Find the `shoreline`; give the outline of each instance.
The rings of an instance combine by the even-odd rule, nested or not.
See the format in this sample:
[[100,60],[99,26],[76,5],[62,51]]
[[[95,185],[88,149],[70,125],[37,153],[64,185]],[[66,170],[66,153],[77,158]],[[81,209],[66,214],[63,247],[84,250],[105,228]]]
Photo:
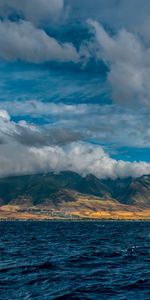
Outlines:
[[150,219],[114,219],[116,218],[112,219],[93,219],[84,218],[78,219],[63,219],[59,218],[61,219],[0,219],[0,222],[150,222]]
[[118,206],[110,209],[102,208],[100,211],[100,208],[95,211],[92,210],[91,207],[86,208],[78,207],[69,208],[69,210],[63,207],[55,209],[49,208],[34,207],[12,206],[7,205],[5,206],[0,206],[0,222],[3,221],[47,221],[52,222],[59,221],[63,222],[65,221],[76,222],[83,221],[81,222],[94,221],[150,221],[150,208],[146,209],[136,208],[132,206],[130,207],[123,207],[123,209]]

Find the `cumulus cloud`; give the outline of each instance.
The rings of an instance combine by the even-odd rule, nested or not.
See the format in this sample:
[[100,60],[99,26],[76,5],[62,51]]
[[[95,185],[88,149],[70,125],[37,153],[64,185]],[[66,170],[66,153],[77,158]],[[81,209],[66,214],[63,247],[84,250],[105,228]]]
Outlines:
[[40,172],[47,172],[51,171],[58,172],[64,170],[71,170],[83,175],[84,176],[90,173],[95,175],[100,178],[112,177],[111,178],[132,176],[137,177],[141,175],[150,173],[150,164],[145,162],[124,162],[126,161],[112,159],[101,146],[96,145],[79,141],[79,137],[67,132],[59,131],[54,129],[47,131],[47,129],[43,130],[43,131],[36,126],[22,121],[18,124],[12,121],[7,113],[3,109],[0,113],[0,141],[4,140],[6,141],[0,143],[0,177],[11,175],[22,174],[32,174]]
[[11,175],[22,174],[32,174],[40,172],[47,172],[52,171],[57,172],[67,170],[71,170],[77,172],[83,176],[90,173],[95,175],[100,178],[108,178],[126,177],[130,176],[137,177],[141,175],[150,173],[150,164],[145,162],[130,162],[118,161],[113,159],[108,156],[100,146],[94,146],[89,144],[77,143],[73,143],[65,147],[55,146],[45,146],[41,148],[31,147],[23,147],[22,145],[15,143],[8,146],[4,145],[0,145],[0,154],[3,158],[0,162],[0,177]]
[[97,58],[98,59],[102,59],[108,66],[110,70],[108,74],[108,81],[111,87],[112,91],[113,99],[118,102],[126,105],[135,107],[136,106],[145,106],[150,109],[150,87],[149,83],[150,73],[150,48],[147,48],[138,37],[138,36],[125,30],[125,29],[119,31],[119,33],[114,36],[110,36],[106,30],[97,22],[89,19],[88,23],[92,29],[95,36],[95,42],[91,51],[93,51]]
[[53,61],[66,62],[70,61],[73,62],[78,62],[79,56],[74,46],[70,43],[61,43],[54,38],[48,35],[43,27],[44,26],[48,26],[48,24],[55,20],[56,21],[61,15],[61,17],[65,15],[64,6],[64,0],[28,0],[24,1],[16,0],[8,1],[10,0],[1,0],[0,3],[0,58],[7,60],[19,60],[34,63],[41,63],[49,61]]
[[64,145],[71,142],[80,140],[81,138],[81,134],[72,130],[63,128],[44,126],[42,127],[28,123],[25,121],[21,121],[17,123],[13,122],[10,117],[8,113],[4,110],[0,110],[0,136],[1,144],[8,144],[11,142],[9,141],[14,142],[25,146],[42,147],[52,145]]
[[62,0],[28,0],[24,1],[16,0],[1,0],[0,3],[0,15],[5,18],[10,16],[13,14],[17,14],[21,17],[25,19],[35,23],[39,23],[44,21],[48,21],[48,22],[56,20],[60,17],[63,12],[64,6],[64,1]]
[[7,111],[5,110],[0,110],[0,119],[2,119],[4,121],[9,121],[10,119],[10,117]]
[[51,145],[64,145],[66,144],[77,140],[77,141],[81,139],[81,134],[78,132],[72,131],[68,129],[54,128],[45,128],[41,129],[35,126],[29,126],[29,124],[21,124],[25,122],[20,122],[20,124],[15,126],[18,128],[17,132],[13,136],[15,140],[19,143],[23,145],[39,147],[39,148],[44,146]]
[[[7,110],[9,114],[15,117],[24,117],[24,115],[32,117],[36,119],[38,117],[42,118],[55,127],[73,131],[77,130],[75,135],[84,140],[91,139],[96,142],[111,144],[119,146],[125,146],[141,148],[146,148],[150,147],[150,129],[147,125],[149,122],[149,113],[146,113],[141,110],[140,112],[127,109],[120,108],[115,105],[82,104],[72,104],[68,105],[63,103],[54,103],[44,102],[37,100],[30,100],[26,101],[13,101],[13,106],[11,101],[4,101],[0,106],[3,110]],[[59,128],[60,135],[61,137],[61,132]]]
[[34,25],[29,22],[25,21],[21,21],[18,23],[12,22],[8,21],[0,21],[0,58],[10,60],[21,60],[29,62],[39,63],[49,61],[55,61],[55,60],[64,62],[71,61],[77,62],[78,58],[78,54],[72,44],[67,43],[61,44],[53,38],[46,34],[44,30],[36,28]]

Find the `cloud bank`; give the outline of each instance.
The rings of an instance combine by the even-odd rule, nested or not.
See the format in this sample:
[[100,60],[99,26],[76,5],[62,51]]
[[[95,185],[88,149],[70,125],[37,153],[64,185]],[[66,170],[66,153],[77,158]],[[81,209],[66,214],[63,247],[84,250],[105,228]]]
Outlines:
[[131,33],[124,29],[119,31],[116,35],[112,36],[97,22],[89,19],[88,23],[91,28],[93,33],[95,37],[95,42],[91,46],[91,50],[98,59],[102,60],[106,63],[110,70],[108,74],[108,82],[111,87],[113,99],[119,103],[132,107],[144,106],[150,109],[150,87],[149,83],[150,73],[150,48],[147,48],[138,37],[136,34]]
[[[71,170],[83,175],[84,176],[90,173],[95,175],[100,178],[104,178],[111,177],[109,178],[126,177],[131,176],[136,177],[150,173],[150,163],[142,162],[131,162],[112,159],[101,146],[96,145],[79,141],[79,137],[70,134],[61,132],[57,135],[55,130],[51,136],[51,132],[40,131],[39,128],[23,121],[18,124],[12,122],[7,112],[3,110],[0,113],[0,142],[1,140],[0,149],[0,157],[3,157],[0,161],[0,175],[1,177],[13,175],[30,174],[41,172],[47,172],[51,171],[58,172],[64,170]],[[62,141],[63,137],[64,135],[64,140]]]
[[150,148],[150,130],[148,125],[149,121],[149,113],[140,111],[141,112],[118,108],[116,105],[83,104],[71,104],[42,102],[38,100],[30,100],[26,101],[13,101],[13,106],[11,101],[5,101],[0,106],[12,116],[22,118],[26,116],[34,118],[41,118],[47,122],[47,128],[49,123],[58,128],[63,128],[67,131],[76,131],[75,135],[80,139],[86,140],[91,139],[96,142],[116,145],[140,148]]
[[8,21],[0,21],[0,58],[8,60],[20,60],[29,62],[40,63],[48,61],[57,61],[64,62],[71,61],[78,62],[78,55],[75,49],[72,44],[67,43],[61,44],[55,39],[46,34],[44,30],[37,28],[31,23],[26,21],[14,22]]

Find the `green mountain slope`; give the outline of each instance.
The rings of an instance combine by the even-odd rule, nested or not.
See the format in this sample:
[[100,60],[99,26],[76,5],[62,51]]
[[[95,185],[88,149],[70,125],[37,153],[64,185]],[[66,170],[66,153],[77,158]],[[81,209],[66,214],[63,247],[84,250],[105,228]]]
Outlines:
[[52,173],[46,174],[33,175],[4,178],[0,178],[0,205],[4,205],[8,204],[15,205],[28,205],[26,206],[47,205],[52,204],[56,206],[62,202],[72,202],[76,201],[76,195],[78,194],[87,196],[96,197],[104,201],[108,199],[116,200],[120,203],[127,205],[133,205],[145,208],[150,208],[150,176],[145,176],[135,179],[130,178],[113,180],[109,179],[105,180],[101,180],[90,174],[85,177],[83,177],[76,173],[72,172],[61,172],[57,174]]

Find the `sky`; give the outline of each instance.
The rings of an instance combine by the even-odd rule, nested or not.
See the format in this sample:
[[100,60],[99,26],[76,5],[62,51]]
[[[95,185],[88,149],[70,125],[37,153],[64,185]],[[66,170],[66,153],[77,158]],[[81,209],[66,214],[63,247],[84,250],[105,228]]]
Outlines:
[[91,173],[100,178],[135,177],[150,173],[150,128],[149,124],[150,106],[150,35],[149,31],[150,21],[150,2],[146,0],[96,0],[90,1],[80,0],[0,0],[0,177],[47,172],[57,172],[67,170],[74,171],[84,176]]

